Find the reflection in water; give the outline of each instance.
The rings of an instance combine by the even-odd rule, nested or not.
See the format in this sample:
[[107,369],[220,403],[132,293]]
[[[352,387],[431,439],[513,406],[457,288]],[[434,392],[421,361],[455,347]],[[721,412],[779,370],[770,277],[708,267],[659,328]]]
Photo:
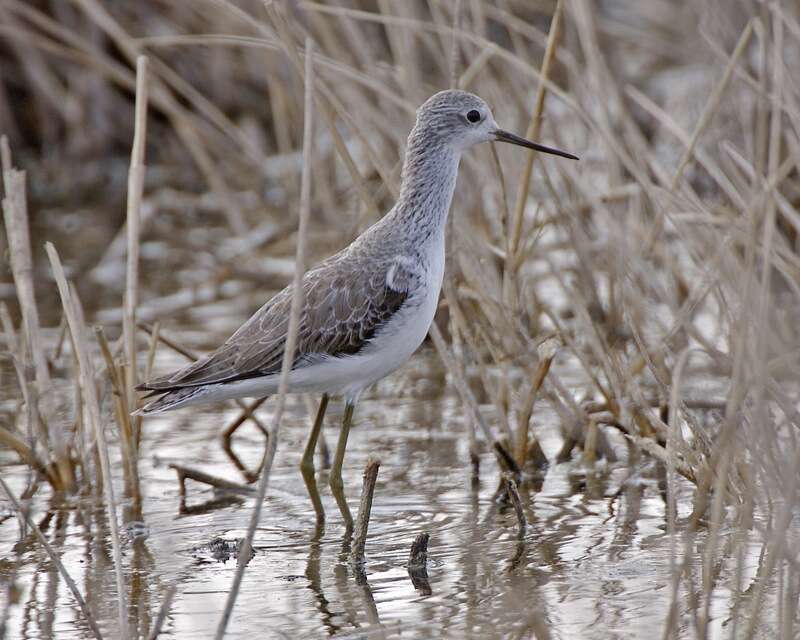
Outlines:
[[521,539],[517,541],[514,553],[509,560],[507,571],[511,573],[518,568],[525,556],[526,548],[526,543],[524,539]]
[[345,621],[348,627],[358,629],[362,626],[359,620],[358,608],[354,601],[351,588],[352,586],[348,574],[348,567],[347,558],[349,554],[349,536],[345,536],[344,547],[341,552],[338,559],[333,568],[334,579],[337,591],[339,601],[344,609],[344,613]]
[[322,551],[321,537],[324,530],[324,525],[318,524],[317,529],[309,544],[309,551],[305,574],[309,589],[313,592],[316,605],[322,623],[328,635],[333,636],[341,629],[335,624],[333,615],[330,610],[329,602],[324,593],[322,587],[321,565]]
[[[320,479],[321,498],[330,519],[318,527],[298,467],[316,406],[309,412],[300,398],[290,400],[256,543],[258,551],[248,567],[230,629],[240,637],[260,637],[266,632],[285,637],[423,637],[568,639],[572,638],[641,637],[661,628],[670,598],[669,542],[664,528],[665,508],[658,486],[664,472],[647,460],[587,467],[579,456],[520,483],[520,497],[528,525],[524,539],[518,540],[514,510],[491,499],[499,479],[491,452],[481,453],[481,482],[472,486],[468,444],[460,404],[410,368],[406,375],[382,382],[375,393],[361,401],[343,474],[351,504],[357,499],[363,467],[369,453],[380,453],[383,464],[375,495],[363,571],[350,565],[349,543],[326,482]],[[123,551],[131,631],[143,637],[152,628],[169,584],[178,586],[161,638],[206,637],[219,620],[236,562],[195,556],[216,537],[234,541],[244,535],[253,497],[200,493],[201,504],[185,505],[171,464],[186,465],[235,484],[241,476],[219,445],[220,425],[231,424],[241,412],[237,406],[186,411],[144,421],[139,470],[142,494],[140,505],[126,496],[122,502],[124,524],[141,522],[150,535],[126,541]],[[35,517],[86,597],[107,637],[116,636],[116,589],[103,499],[93,495],[51,500],[42,486],[30,502]],[[88,638],[92,636],[54,568],[30,534],[17,545],[18,523],[14,517],[0,520],[0,588],[16,578],[21,598],[8,608],[8,638]],[[236,447],[241,469],[257,469],[263,458],[264,438],[256,428],[237,431]],[[561,445],[556,415],[537,409],[537,436],[551,461]],[[3,476],[20,495],[29,483],[28,471],[0,451]],[[429,558],[423,565],[407,567],[409,544],[422,531],[430,532]],[[342,405],[331,400],[329,425],[337,424]],[[259,411],[263,424],[269,424],[269,403]],[[720,554],[734,553],[728,544]]]
[[265,439],[262,458],[257,467],[251,470],[247,467],[239,456],[233,449],[230,438],[223,438],[222,443],[222,448],[225,453],[236,469],[240,471],[245,481],[249,484],[255,483],[259,476],[260,471],[264,464],[266,457],[268,442],[268,433],[259,425],[259,429],[263,431]]
[[151,594],[157,585],[152,584],[150,579],[156,568],[154,559],[147,547],[144,539],[135,539],[132,544],[132,553],[128,600],[129,606],[129,618],[135,634],[130,637],[145,637],[151,628],[154,603],[151,600]]
[[357,587],[360,592],[362,605],[369,623],[371,635],[377,633],[378,637],[385,637],[381,624],[372,590],[369,584],[365,568],[361,565],[354,567],[354,576]]
[[425,565],[408,569],[408,573],[414,587],[422,596],[429,596],[433,594],[428,575],[427,568]]
[[243,504],[244,500],[237,496],[228,494],[217,497],[211,498],[195,505],[187,505],[184,498],[182,496],[179,506],[179,511],[180,515],[201,515],[236,505]]

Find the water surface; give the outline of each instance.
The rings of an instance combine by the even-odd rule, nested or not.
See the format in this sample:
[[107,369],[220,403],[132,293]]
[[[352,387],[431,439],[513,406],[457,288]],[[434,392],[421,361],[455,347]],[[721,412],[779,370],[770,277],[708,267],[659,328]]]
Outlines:
[[[382,459],[367,543],[366,581],[359,579],[350,562],[340,518],[327,486],[327,471],[319,474],[328,521],[320,537],[298,466],[310,422],[309,407],[299,396],[290,400],[266,503],[255,539],[256,553],[247,570],[227,637],[600,638],[642,638],[663,627],[671,596],[670,543],[666,530],[662,473],[651,459],[629,460],[620,439],[620,463],[587,466],[579,456],[563,464],[552,464],[541,479],[526,482],[521,494],[529,528],[520,540],[513,510],[492,500],[499,478],[492,454],[482,453],[480,484],[473,487],[461,402],[429,374],[439,368],[432,352],[423,352],[401,371],[379,384],[358,406],[345,461],[344,479],[352,509],[357,509],[363,468],[370,453]],[[239,411],[228,405],[193,408],[145,420],[140,466],[144,522],[128,526],[124,554],[131,623],[142,635],[150,627],[169,584],[178,588],[162,638],[210,638],[221,615],[236,566],[235,558],[222,559],[209,545],[217,537],[231,542],[244,536],[252,506],[252,498],[218,496],[211,487],[188,481],[187,513],[181,513],[178,481],[170,463],[185,465],[240,483],[245,479],[222,450],[218,434]],[[44,487],[32,499],[33,512],[92,607],[107,637],[116,636],[116,587],[102,500],[85,495],[57,505]],[[8,579],[19,550],[18,601],[9,609],[9,638],[91,638],[75,603],[42,548],[29,537],[16,546],[19,525],[4,502],[5,518],[0,525],[0,573]],[[549,460],[554,460],[561,443],[556,415],[542,403],[535,413],[535,427]],[[264,437],[249,423],[237,433],[234,447],[244,464],[253,470],[263,455]],[[412,581],[406,566],[411,541],[422,531],[430,533],[427,579]],[[8,451],[0,452],[3,475],[18,493],[24,488],[28,473]],[[722,633],[730,606],[723,576],[712,610],[712,638]],[[332,401],[326,421],[326,440],[334,447],[342,406]],[[688,511],[689,487],[681,485],[681,516]],[[268,401],[258,413],[268,425],[273,407]],[[689,610],[680,635],[694,636]]]

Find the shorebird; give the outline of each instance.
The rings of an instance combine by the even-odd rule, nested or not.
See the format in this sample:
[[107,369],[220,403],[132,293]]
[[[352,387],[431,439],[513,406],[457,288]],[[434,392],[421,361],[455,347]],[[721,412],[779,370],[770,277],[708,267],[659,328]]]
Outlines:
[[[313,455],[330,395],[342,395],[346,405],[329,481],[331,490],[348,529],[353,522],[344,494],[341,471],[354,408],[363,390],[393,371],[409,359],[426,337],[437,307],[443,279],[445,259],[445,225],[456,184],[461,153],[481,142],[500,141],[576,160],[577,156],[529,141],[499,128],[488,106],[479,96],[454,89],[433,94],[417,111],[416,122],[408,138],[399,196],[393,208],[345,248],[306,273],[302,281],[304,301],[296,350],[289,379],[289,392],[315,392],[323,395],[300,466],[319,522],[325,518],[314,478]],[[269,396],[277,390],[289,319],[292,291],[291,285],[274,296],[215,351],[179,371],[142,384],[139,388],[160,396],[138,411],[146,415],[198,404],[247,397]]]

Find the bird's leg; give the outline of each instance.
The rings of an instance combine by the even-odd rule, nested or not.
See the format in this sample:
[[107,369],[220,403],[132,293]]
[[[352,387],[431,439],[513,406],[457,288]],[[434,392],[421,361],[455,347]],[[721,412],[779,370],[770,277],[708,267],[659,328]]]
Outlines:
[[339,436],[336,450],[329,480],[330,487],[345,523],[346,529],[348,532],[352,531],[353,521],[344,493],[341,471],[354,409],[354,405],[348,402],[345,407],[342,426]]
[[317,517],[317,524],[324,524],[325,516],[323,507],[315,478],[314,455],[321,430],[329,398],[328,394],[323,394],[307,444],[301,461],[300,468],[311,500]]

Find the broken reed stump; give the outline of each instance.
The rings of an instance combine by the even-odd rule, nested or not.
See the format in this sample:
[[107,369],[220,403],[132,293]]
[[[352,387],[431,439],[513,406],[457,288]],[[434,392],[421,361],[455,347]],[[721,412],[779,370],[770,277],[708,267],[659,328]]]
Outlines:
[[431,595],[432,591],[427,572],[427,549],[430,538],[430,536],[427,532],[423,532],[416,537],[412,543],[407,564],[407,571],[414,587],[424,595]]
[[360,503],[354,531],[353,546],[351,553],[352,562],[356,565],[362,565],[364,562],[364,554],[367,534],[374,492],[379,468],[381,463],[379,459],[370,455],[366,465],[363,478],[363,485]]
[[430,537],[430,536],[427,532],[423,532],[416,537],[411,546],[408,563],[409,569],[421,567],[425,567],[427,562],[427,549]]
[[13,167],[10,147],[6,136],[0,136],[0,155],[2,159],[2,182],[4,193],[1,205],[7,245],[7,259],[10,267],[22,319],[20,342],[16,355],[22,362],[23,370],[32,364],[33,380],[27,375],[20,380],[26,403],[30,430],[37,435],[38,445],[45,453],[43,462],[51,468],[47,478],[56,490],[65,489],[71,492],[75,487],[75,473],[69,451],[69,434],[63,421],[56,419],[56,408],[53,404],[49,367],[42,338],[34,286],[34,273],[26,192],[26,173]]

